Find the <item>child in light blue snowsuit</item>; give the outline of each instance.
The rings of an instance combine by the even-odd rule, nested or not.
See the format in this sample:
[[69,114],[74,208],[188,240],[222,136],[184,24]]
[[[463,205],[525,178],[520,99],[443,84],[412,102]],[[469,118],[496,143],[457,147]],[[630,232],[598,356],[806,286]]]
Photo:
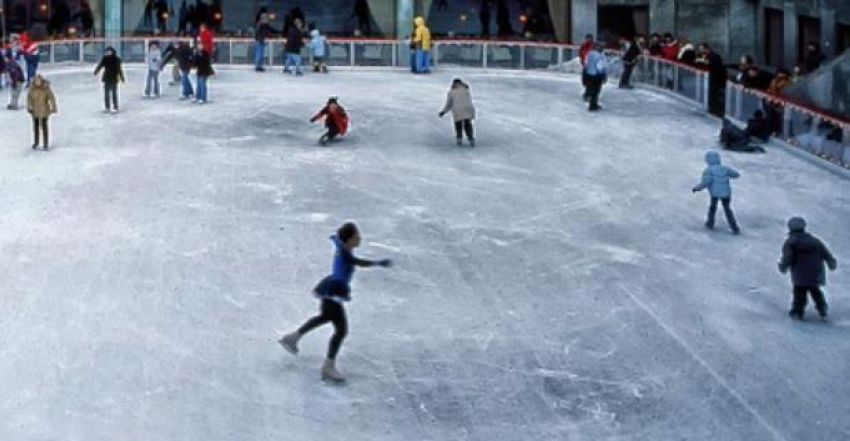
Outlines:
[[315,29],[310,32],[311,39],[308,46],[312,54],[313,60],[313,71],[316,72],[328,73],[325,59],[326,55],[326,38],[322,35],[318,29]]
[[722,202],[723,208],[730,228],[736,236],[740,231],[733,212],[731,208],[731,188],[730,179],[735,179],[741,176],[735,169],[722,165],[719,153],[712,151],[705,154],[705,161],[707,166],[703,173],[701,182],[692,189],[694,193],[708,188],[711,199],[708,215],[705,225],[709,230],[714,228],[716,210],[718,201]]

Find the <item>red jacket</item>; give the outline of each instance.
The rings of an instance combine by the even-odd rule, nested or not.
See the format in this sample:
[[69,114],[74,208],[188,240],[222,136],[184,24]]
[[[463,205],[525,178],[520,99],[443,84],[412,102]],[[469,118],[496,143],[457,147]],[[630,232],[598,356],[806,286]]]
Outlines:
[[663,45],[662,50],[662,54],[663,58],[672,61],[677,61],[679,53],[680,47],[678,42],[676,40],[670,44]]
[[212,55],[214,50],[214,36],[213,32],[209,29],[205,29],[199,33],[199,41],[203,44],[205,52]]
[[586,65],[586,58],[589,53],[594,47],[594,43],[585,41],[580,47],[579,51],[579,55],[580,61],[583,66]]
[[326,118],[326,124],[333,124],[337,129],[341,135],[345,135],[348,129],[349,119],[346,112],[341,106],[337,106],[336,110],[331,110],[328,106],[324,106],[310,121],[315,121],[324,117]]

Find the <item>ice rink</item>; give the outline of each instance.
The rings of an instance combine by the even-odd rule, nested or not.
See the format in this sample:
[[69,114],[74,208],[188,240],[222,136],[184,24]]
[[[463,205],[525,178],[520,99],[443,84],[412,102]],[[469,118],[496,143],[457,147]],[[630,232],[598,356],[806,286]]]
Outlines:
[[[455,71],[415,77],[404,72],[340,72],[297,79],[270,73],[220,69],[205,107],[178,101],[172,86],[159,101],[141,99],[143,71],[129,68],[120,115],[103,115],[100,85],[88,69],[47,70],[59,102],[50,152],[30,151],[30,121],[25,112],[0,112],[0,281],[0,439],[4,441],[258,441],[459,441],[638,440],[655,441],[845,441],[850,438],[850,285],[846,271],[850,247],[850,182],[780,149],[757,155],[723,153],[724,162],[741,171],[732,200],[744,234],[731,236],[721,216],[714,233],[703,228],[708,195],[690,193],[704,169],[703,154],[716,146],[718,122],[672,98],[646,90],[605,89],[601,114],[584,111],[577,76],[459,72],[470,85],[479,111],[477,148],[455,148],[450,118],[436,117]],[[332,248],[327,236],[348,219],[357,220],[365,236],[360,256],[394,258],[396,268],[359,271],[348,311],[351,329],[338,363],[350,381],[340,388],[322,383],[318,375],[330,328],[305,337],[298,358],[285,353],[275,340],[317,311],[310,288],[330,270]],[[830,275],[831,323],[790,321],[790,280],[775,269],[789,216],[802,215],[839,258],[839,271]],[[327,149],[316,145],[321,127],[308,121],[330,95],[339,95],[355,127],[348,140]]]

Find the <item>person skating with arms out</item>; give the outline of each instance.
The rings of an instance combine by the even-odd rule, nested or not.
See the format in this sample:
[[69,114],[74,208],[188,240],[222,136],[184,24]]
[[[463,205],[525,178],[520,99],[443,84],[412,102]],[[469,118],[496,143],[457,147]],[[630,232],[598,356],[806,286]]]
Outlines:
[[312,122],[325,118],[326,133],[320,138],[319,143],[324,145],[335,140],[339,137],[343,136],[347,133],[349,124],[349,118],[347,113],[343,107],[339,104],[337,97],[330,97],[324,107],[309,120]]
[[336,249],[333,261],[332,273],[320,281],[313,292],[320,301],[320,314],[310,319],[297,330],[282,337],[278,342],[289,352],[296,356],[299,352],[298,345],[301,338],[311,331],[330,322],[334,327],[334,333],[330,340],[326,358],[321,369],[322,379],[342,383],[345,379],[336,367],[336,359],[343,341],[347,335],[348,327],[344,304],[352,299],[350,286],[356,267],[365,267],[380,266],[386,268],[392,267],[392,261],[388,259],[374,261],[357,258],[352,251],[361,244],[361,236],[355,223],[348,222],[341,227],[331,239]]
[[805,310],[807,302],[807,294],[811,295],[822,321],[827,319],[828,307],[824,294],[820,288],[826,284],[826,277],[825,264],[831,271],[835,271],[837,267],[837,261],[830,251],[822,241],[806,231],[806,221],[800,217],[795,217],[788,220],[789,235],[783,246],[781,258],[778,264],[779,271],[784,275],[790,268],[793,286],[793,301],[789,316],[798,320],[803,320]]
[[740,178],[740,174],[735,170],[721,164],[720,154],[712,151],[705,154],[705,161],[707,166],[703,173],[701,182],[692,189],[694,193],[708,188],[711,197],[707,220],[705,224],[706,228],[713,230],[718,201],[722,203],[729,227],[735,235],[740,234],[740,230],[731,207],[731,192],[732,194],[730,179]]

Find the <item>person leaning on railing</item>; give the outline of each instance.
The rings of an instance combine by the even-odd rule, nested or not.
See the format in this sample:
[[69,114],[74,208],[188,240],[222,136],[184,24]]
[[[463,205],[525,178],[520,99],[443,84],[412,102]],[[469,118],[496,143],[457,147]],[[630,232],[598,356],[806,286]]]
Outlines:
[[708,70],[709,81],[708,90],[708,109],[711,114],[722,117],[725,112],[725,91],[726,83],[728,78],[726,68],[723,63],[722,57],[714,51],[709,44],[704,43],[699,46],[698,51],[699,55],[696,61],[697,66]]

